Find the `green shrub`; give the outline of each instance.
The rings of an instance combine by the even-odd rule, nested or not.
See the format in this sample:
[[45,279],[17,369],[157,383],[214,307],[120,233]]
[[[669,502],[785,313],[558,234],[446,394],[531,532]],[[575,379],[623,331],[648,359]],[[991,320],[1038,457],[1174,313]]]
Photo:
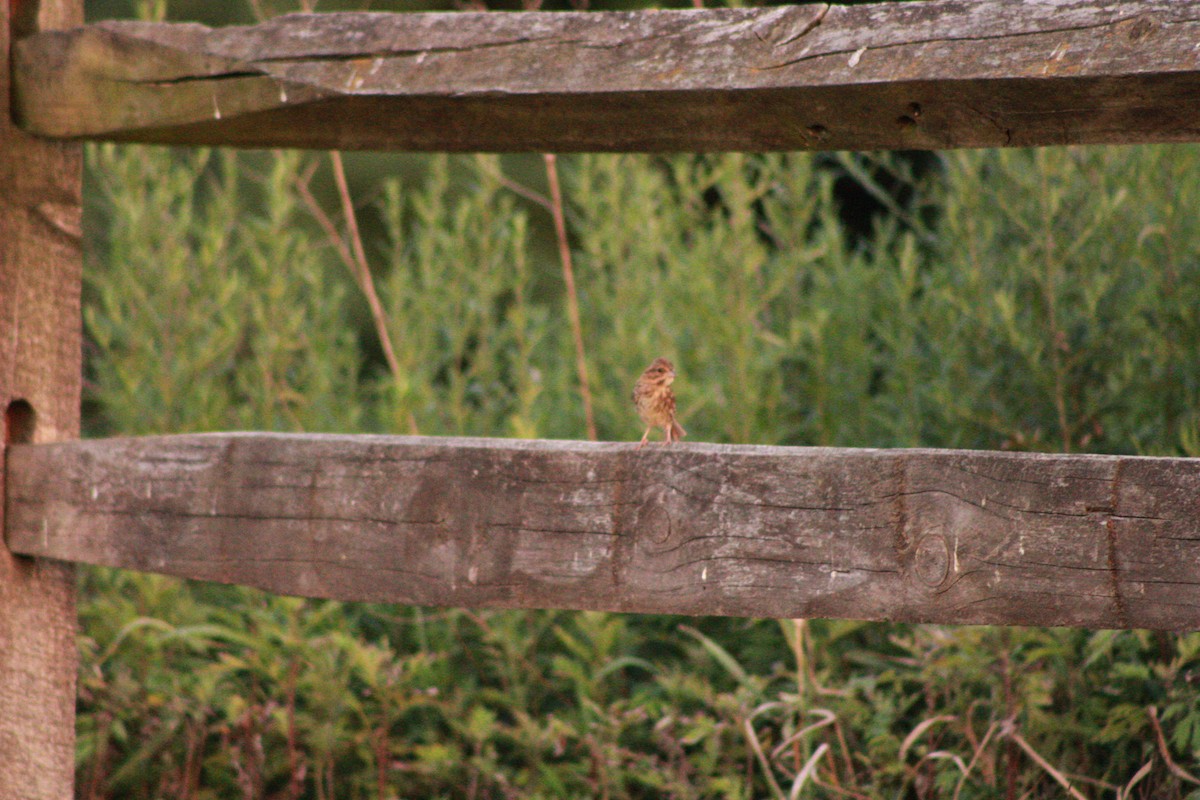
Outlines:
[[[84,797],[786,797],[806,764],[814,764],[801,797],[1064,797],[1064,791],[1033,751],[1090,797],[1187,797],[1200,766],[1200,636],[1126,632],[672,618],[591,613],[440,610],[310,601],[95,568],[82,571],[79,788]],[[676,360],[681,414],[691,440],[796,445],[975,447],[1197,455],[1200,235],[1191,219],[1200,199],[1200,148],[1176,147],[949,152],[912,188],[916,210],[879,218],[865,240],[848,236],[840,219],[834,167],[870,186],[877,170],[905,176],[904,163],[890,156],[588,156],[560,159],[600,438],[631,441],[641,434],[627,396],[636,374],[657,354]],[[488,157],[430,157],[420,172],[356,187],[373,270],[400,369],[388,369],[359,289],[295,188],[320,156],[99,146],[88,148],[88,431],[110,435],[250,428],[582,438],[585,429],[563,292],[543,209],[509,189],[519,162]],[[375,173],[400,163],[378,156]],[[1118,794],[1149,763],[1130,793]]]

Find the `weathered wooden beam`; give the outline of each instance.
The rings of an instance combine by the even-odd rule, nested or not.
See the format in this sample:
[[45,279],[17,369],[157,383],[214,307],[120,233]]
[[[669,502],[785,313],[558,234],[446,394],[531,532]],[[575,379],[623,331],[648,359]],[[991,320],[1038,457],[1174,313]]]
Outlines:
[[107,22],[68,32],[44,33],[21,42],[16,52],[16,110],[21,124],[40,135],[186,144],[454,151],[679,151],[978,147],[1200,140],[1200,3],[1189,0],[1062,0],[1055,2],[931,0],[846,7],[826,4],[768,8],[576,13],[352,13],[284,16],[256,26],[213,29],[198,25]]
[[[9,114],[9,50],[12,34],[22,30],[80,24],[83,15],[82,0],[26,0],[21,3],[0,0],[0,487],[7,482],[6,457],[10,442],[46,442],[79,436],[81,372],[81,147],[76,144],[39,140],[15,128]],[[63,800],[73,797],[77,655],[74,569],[66,563],[16,556],[0,540],[0,799]],[[0,495],[0,533],[8,511]]]
[[249,585],[287,594],[449,606],[547,607],[638,612],[1179,629],[1200,629],[1200,460],[1000,453],[971,451],[818,449],[692,444],[646,447],[575,442],[257,434],[215,434],[90,441],[11,448],[8,493],[10,547],[28,554]]

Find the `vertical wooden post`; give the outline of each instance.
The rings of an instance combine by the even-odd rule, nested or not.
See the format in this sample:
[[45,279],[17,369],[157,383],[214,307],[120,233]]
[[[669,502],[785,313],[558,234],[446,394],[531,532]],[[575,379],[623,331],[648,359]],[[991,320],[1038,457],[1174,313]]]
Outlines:
[[[4,415],[4,441],[51,441],[78,437],[81,376],[80,288],[81,284],[81,146],[38,140],[14,128],[9,109],[9,49],[14,33],[82,24],[82,0],[0,0],[0,223],[0,410]],[[0,798],[68,800],[73,794],[75,685],[77,664],[75,636],[74,572],[68,564],[14,556],[0,543]],[[3,523],[4,460],[0,458],[0,531]]]

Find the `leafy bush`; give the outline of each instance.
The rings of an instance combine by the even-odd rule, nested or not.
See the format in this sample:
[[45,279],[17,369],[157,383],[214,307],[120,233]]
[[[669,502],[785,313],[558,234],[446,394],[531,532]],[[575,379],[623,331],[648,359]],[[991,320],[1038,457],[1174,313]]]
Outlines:
[[[1063,780],[1087,797],[1196,797],[1190,777],[1200,771],[1200,635],[628,616],[593,613],[442,610],[310,601],[123,572],[82,570],[79,787],[81,797],[956,797],[1064,797]],[[890,155],[586,156],[560,160],[598,433],[630,441],[640,433],[627,397],[634,377],[654,355],[674,357],[682,418],[693,440],[807,445],[972,447],[1196,455],[1200,326],[1199,148],[1177,147],[947,152],[921,180]],[[89,147],[88,426],[93,435],[243,428],[581,438],[586,430],[563,291],[544,209],[512,179],[527,163],[492,157],[432,157],[406,176],[357,187],[366,247],[399,368],[388,367],[363,295],[329,235],[302,198],[313,169],[315,203],[333,208],[320,155]],[[879,174],[905,181],[913,199],[878,218],[865,239],[847,235],[834,186],[846,173],[887,200]],[[412,165],[375,156],[374,172]]]

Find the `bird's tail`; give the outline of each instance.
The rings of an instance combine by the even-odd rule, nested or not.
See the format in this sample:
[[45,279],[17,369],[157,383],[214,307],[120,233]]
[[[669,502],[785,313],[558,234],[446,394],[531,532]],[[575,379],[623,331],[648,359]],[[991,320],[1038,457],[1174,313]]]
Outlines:
[[684,428],[676,421],[672,420],[671,427],[671,436],[672,440],[679,440],[686,436],[687,434]]

